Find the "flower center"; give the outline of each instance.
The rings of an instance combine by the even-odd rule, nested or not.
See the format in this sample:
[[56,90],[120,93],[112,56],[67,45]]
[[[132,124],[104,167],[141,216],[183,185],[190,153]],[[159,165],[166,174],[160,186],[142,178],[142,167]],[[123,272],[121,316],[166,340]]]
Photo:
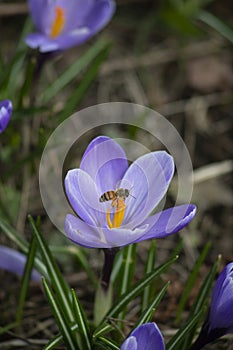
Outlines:
[[107,223],[110,229],[115,228],[119,228],[121,225],[123,221],[125,212],[126,206],[125,202],[123,200],[121,201],[117,201],[117,202],[115,206],[115,212],[112,221],[111,218],[110,209],[107,209],[106,217],[107,221]]
[[62,7],[58,6],[56,6],[55,9],[55,17],[51,27],[50,36],[50,37],[54,39],[55,38],[60,35],[64,27],[65,21],[64,9]]

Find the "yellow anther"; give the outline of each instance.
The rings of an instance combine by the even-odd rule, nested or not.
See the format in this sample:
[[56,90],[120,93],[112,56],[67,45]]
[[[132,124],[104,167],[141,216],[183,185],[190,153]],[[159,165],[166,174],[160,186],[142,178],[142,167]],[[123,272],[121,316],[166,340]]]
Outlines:
[[62,7],[58,6],[56,6],[55,9],[55,17],[51,27],[50,36],[51,38],[55,38],[60,35],[64,27],[65,21],[64,9]]
[[113,217],[113,220],[111,221],[110,213],[110,209],[107,209],[106,217],[107,221],[107,223],[110,229],[115,228],[116,228],[120,227],[123,221],[126,207],[125,203],[123,201],[119,201],[119,202],[116,207],[116,210]]

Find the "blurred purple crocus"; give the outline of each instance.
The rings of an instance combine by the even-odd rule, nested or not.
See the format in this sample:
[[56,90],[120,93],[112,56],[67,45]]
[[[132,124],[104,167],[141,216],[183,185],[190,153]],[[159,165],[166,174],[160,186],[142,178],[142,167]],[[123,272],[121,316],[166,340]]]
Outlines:
[[32,48],[39,48],[40,52],[50,52],[60,50],[64,50],[77,45],[80,45],[98,32],[110,21],[115,9],[115,2],[111,0],[29,0],[29,10],[37,32],[27,35],[25,40],[28,46]]
[[[71,206],[77,215],[67,214],[65,221],[65,230],[69,239],[82,246],[92,248],[111,248],[123,246],[149,239],[166,237],[180,230],[192,220],[196,212],[195,205],[187,204],[168,209],[149,216],[165,195],[174,172],[174,164],[173,159],[166,151],[151,152],[140,157],[129,166],[124,150],[113,140],[103,135],[94,139],[88,146],[81,160],[80,168],[68,171],[65,180],[65,191]],[[116,194],[117,189],[121,189],[118,194],[118,198]]]
[[0,101],[0,133],[2,133],[6,128],[8,124],[11,117],[13,108],[12,103],[10,100],[4,100]]
[[[0,246],[0,269],[2,269],[13,273],[21,276],[23,274],[26,262],[27,257],[23,254],[19,252],[14,249],[4,246]],[[41,276],[34,268],[31,275],[31,279],[36,281],[40,281],[41,280]]]
[[205,345],[215,340],[228,333],[233,333],[233,262],[227,264],[219,276],[214,287],[211,302],[210,308],[207,320],[204,324],[201,331],[199,336],[196,341],[193,345],[191,349],[196,350],[201,349]]
[[135,329],[130,335],[123,343],[120,348],[120,350],[165,350],[165,346],[164,342],[163,337],[159,329],[155,323],[148,323],[140,326]]
[[225,267],[219,276],[216,282],[213,292],[210,309],[209,320],[209,328],[213,330],[216,329],[224,329],[224,333],[233,333],[233,261]]

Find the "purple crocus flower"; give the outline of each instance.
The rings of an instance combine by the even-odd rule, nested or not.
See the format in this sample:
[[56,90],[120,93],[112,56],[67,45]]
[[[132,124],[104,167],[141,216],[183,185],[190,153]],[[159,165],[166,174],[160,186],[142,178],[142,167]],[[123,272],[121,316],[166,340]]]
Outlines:
[[[18,275],[23,275],[24,269],[26,262],[26,256],[23,254],[11,248],[3,246],[0,246],[0,269],[6,270],[10,272],[14,273]],[[41,276],[34,268],[32,271],[31,278],[32,280],[39,281],[41,280]]]
[[150,216],[151,213],[165,195],[174,172],[174,165],[173,158],[165,151],[154,152],[141,156],[128,167],[128,162],[124,150],[113,140],[104,136],[96,137],[89,145],[83,156],[79,169],[69,170],[65,178],[65,190],[71,206],[77,215],[67,214],[65,221],[65,231],[70,239],[82,246],[92,248],[110,248],[119,247],[149,239],[160,238],[170,235],[180,230],[192,220],[196,212],[196,206],[187,204],[168,209]]
[[29,10],[37,31],[28,35],[25,40],[28,46],[32,48],[39,48],[40,52],[48,52],[60,50],[64,50],[83,43],[103,28],[110,21],[115,9],[115,4],[113,0],[33,0],[29,0]]
[[6,128],[9,122],[12,112],[13,108],[12,103],[10,100],[2,100],[4,101],[0,101],[0,133],[2,133]]
[[165,350],[165,347],[163,337],[159,329],[155,323],[148,323],[140,326],[135,329],[130,335],[123,343],[120,348],[120,350]]
[[193,345],[191,349],[194,350],[199,350],[205,345],[215,340],[228,333],[233,333],[233,261],[225,267],[219,276],[214,287],[211,302],[210,308],[207,320],[204,324],[201,331],[199,336],[196,341]]
[[209,317],[209,328],[213,330],[216,329],[224,329],[224,334],[229,333],[233,333],[233,261],[225,267],[219,276],[214,287],[211,303]]

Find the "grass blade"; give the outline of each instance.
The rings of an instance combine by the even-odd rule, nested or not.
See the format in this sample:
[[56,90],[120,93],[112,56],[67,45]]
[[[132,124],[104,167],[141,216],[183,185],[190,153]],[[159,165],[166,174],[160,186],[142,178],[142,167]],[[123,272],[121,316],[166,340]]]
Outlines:
[[66,316],[68,320],[72,322],[74,320],[71,299],[71,294],[67,285],[48,247],[42,235],[38,230],[32,217],[29,215],[29,221],[32,227],[34,233],[37,240],[38,245],[41,251],[41,254],[47,268],[49,277],[51,282],[52,283],[62,309]]
[[87,350],[91,350],[91,337],[87,319],[82,307],[73,289],[70,291],[72,292],[73,302],[74,311],[75,319],[77,323],[81,340],[82,344],[83,344],[83,348]]
[[[109,339],[102,337],[101,337],[97,340],[100,341],[105,344],[109,346],[110,349],[119,350],[119,347],[116,343]],[[99,341],[98,343],[100,344]]]
[[86,67],[94,60],[94,58],[109,44],[105,41],[100,40],[90,47],[90,48],[84,55],[78,58],[70,67],[66,69],[64,73],[60,75],[58,79],[53,82],[47,89],[45,89],[40,99],[41,102],[46,103],[57,94],[67,85]]
[[[135,244],[131,244],[124,248],[123,255],[123,262],[121,268],[121,274],[120,272],[121,280],[119,281],[120,287],[119,292],[119,296],[125,294],[128,290],[132,282],[134,274],[135,269],[136,253],[137,245]],[[126,310],[126,306],[121,312],[119,316],[119,319],[123,319],[125,318]],[[123,322],[122,325],[123,327]]]
[[79,349],[77,342],[75,339],[74,335],[66,318],[59,306],[59,301],[57,301],[45,279],[46,278],[42,278],[44,289],[51,307],[55,318],[59,328],[63,337],[63,339],[66,344],[68,349],[71,350]]
[[[0,227],[1,229],[8,238],[17,245],[20,250],[25,254],[29,253],[28,252],[29,246],[28,242],[24,239],[22,237],[19,233],[4,220],[1,217],[0,222]],[[40,259],[36,257],[35,260],[35,265],[39,272],[43,275],[47,277],[47,271],[43,263]]]
[[173,263],[178,259],[178,256],[177,256],[173,258],[168,260],[168,261],[157,268],[152,272],[147,275],[141,280],[133,285],[128,291],[119,298],[117,302],[106,315],[106,318],[117,317],[117,316],[122,309],[141,292],[154,278],[158,276],[163,272]]
[[200,269],[209,251],[210,247],[210,242],[208,242],[204,247],[200,255],[194,265],[192,272],[190,273],[188,278],[185,284],[184,290],[181,297],[179,304],[177,308],[177,313],[176,322],[179,322],[188,299],[191,291],[195,283]]
[[[43,350],[51,350],[55,348],[63,342],[63,336],[59,334],[59,335],[56,336],[49,341],[43,348]],[[78,325],[76,324],[72,324],[74,325],[70,326],[70,331],[71,329],[72,333],[78,330]]]
[[[194,316],[195,315],[206,306],[207,299],[212,288],[212,285],[218,269],[220,262],[221,256],[219,256],[205,280],[202,285],[197,296],[190,313],[190,318]],[[195,333],[196,329],[193,329],[187,336],[184,342],[184,348],[188,349],[191,343]]]
[[93,334],[93,338],[97,338],[115,329],[114,328],[112,325],[108,324],[104,323],[106,324],[102,324],[101,326],[96,328]]
[[211,27],[221,34],[221,35],[227,39],[232,43],[233,43],[233,30],[222,21],[212,14],[206,11],[200,11],[197,17],[197,18]]
[[101,65],[108,55],[111,47],[111,45],[109,44],[101,50],[93,60],[90,66],[86,72],[84,78],[79,82],[77,87],[73,92],[71,96],[67,102],[66,103],[64,108],[59,114],[58,118],[60,122],[64,120],[67,116],[69,116],[77,110],[77,108],[81,102],[91,84],[97,75]]
[[16,314],[16,322],[20,322],[22,320],[23,312],[24,305],[27,293],[30,280],[31,274],[33,268],[35,255],[36,251],[36,240],[34,236],[33,235],[29,249],[26,264],[24,269],[24,273],[21,282],[20,293],[17,311]]
[[182,347],[180,344],[181,342],[187,334],[189,334],[191,330],[192,330],[202,317],[203,315],[203,309],[201,309],[198,313],[193,316],[185,326],[181,328],[169,342],[166,347],[166,350],[172,350],[189,349],[189,347]]
[[72,245],[68,245],[66,246],[50,246],[51,251],[55,254],[72,254],[78,261],[83,269],[86,271],[87,275],[92,283],[93,287],[96,289],[98,285],[98,280],[93,270],[90,266],[88,259],[85,254],[85,253],[82,248],[77,245],[76,246]]
[[135,328],[139,326],[144,323],[150,322],[151,318],[152,317],[155,310],[158,305],[166,292],[167,289],[170,283],[171,282],[167,282],[159,293],[156,297],[150,304],[147,308],[142,314],[138,321],[137,322],[134,327]]
[[[150,246],[147,259],[145,270],[145,274],[147,274],[153,271],[154,269],[155,263],[156,249],[156,245],[155,240],[152,240]],[[148,306],[149,301],[150,301],[151,292],[151,288],[152,287],[148,286],[144,289],[142,296],[142,305],[141,310],[144,311]]]

